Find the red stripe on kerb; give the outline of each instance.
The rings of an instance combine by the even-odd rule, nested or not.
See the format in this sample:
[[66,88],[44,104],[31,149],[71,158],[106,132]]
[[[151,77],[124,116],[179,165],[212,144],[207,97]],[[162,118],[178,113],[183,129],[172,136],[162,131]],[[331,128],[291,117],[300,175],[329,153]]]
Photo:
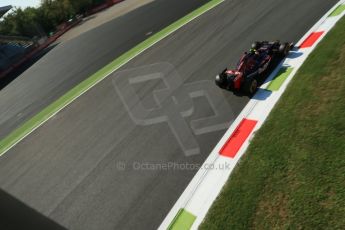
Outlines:
[[324,32],[325,31],[322,31],[318,32],[314,32],[309,35],[303,42],[300,46],[300,48],[307,48],[313,46],[313,45],[321,36]]
[[234,158],[245,141],[253,130],[255,126],[258,123],[255,120],[243,119],[236,129],[224,145],[220,151],[220,155],[226,156],[227,157]]

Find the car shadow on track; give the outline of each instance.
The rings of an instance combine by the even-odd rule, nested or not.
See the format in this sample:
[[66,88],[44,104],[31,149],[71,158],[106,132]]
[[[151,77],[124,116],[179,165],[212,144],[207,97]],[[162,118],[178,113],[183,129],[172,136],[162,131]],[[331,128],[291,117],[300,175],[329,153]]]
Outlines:
[[66,229],[38,212],[17,199],[1,189],[0,190],[0,205],[1,203],[0,212],[0,229],[13,230],[32,229],[39,230],[43,229],[56,230],[64,230]]

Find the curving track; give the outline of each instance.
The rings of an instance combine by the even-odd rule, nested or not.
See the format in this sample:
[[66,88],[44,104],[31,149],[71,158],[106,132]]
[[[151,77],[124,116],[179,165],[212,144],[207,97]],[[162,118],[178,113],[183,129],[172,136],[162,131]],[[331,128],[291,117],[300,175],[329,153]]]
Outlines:
[[30,117],[40,111],[76,85],[97,71],[120,55],[147,38],[147,33],[159,31],[190,12],[207,2],[207,0],[187,0],[182,4],[176,1],[166,0],[158,0],[146,5],[106,23],[71,40],[60,44],[52,50],[8,86],[0,92],[0,139],[4,137]]
[[[157,122],[151,125],[147,122],[135,122],[131,119],[118,91],[113,84],[113,80],[135,73],[156,70],[151,64],[160,63],[167,63],[174,68],[184,83],[175,91],[177,100],[186,101],[183,86],[204,81],[212,81],[216,73],[230,63],[235,63],[241,53],[255,40],[279,38],[296,42],[336,1],[316,0],[312,1],[252,0],[232,0],[226,1],[214,9],[201,16],[131,61],[119,71],[97,85],[78,99],[9,151],[0,160],[0,184],[1,188],[63,226],[72,229],[128,229],[157,228],[196,171],[192,170],[136,170],[130,167],[135,162],[165,163],[169,162],[201,164],[225,131],[220,128],[199,134],[182,138],[186,147],[195,140],[200,149],[200,154],[187,156],[167,122]],[[91,73],[111,59],[108,43],[88,43],[89,39],[99,40],[113,35],[116,30],[110,29],[108,23],[77,38],[51,52],[25,74],[29,80],[19,79],[4,93],[0,100],[1,110],[1,130],[11,130],[20,123],[21,119],[12,119],[19,111],[24,118],[31,115],[86,76],[86,72]],[[236,117],[249,99],[221,91],[221,96],[227,102],[224,108],[228,114],[224,122],[230,123]],[[98,64],[90,68],[89,55],[77,55],[73,59],[83,73],[74,78],[75,65],[60,65],[47,67],[55,61],[66,58],[82,50],[86,53],[86,47],[101,59]],[[155,102],[151,91],[165,88],[161,81],[153,81],[136,87],[137,93],[146,107],[155,108]],[[215,112],[204,97],[195,97],[193,101],[194,109],[192,115],[185,118],[189,121],[210,116]],[[25,85],[35,88],[39,73],[44,73],[64,77],[53,82],[51,78],[45,83],[49,90],[27,92]],[[132,42],[126,43],[126,47],[142,39],[142,33],[132,35]],[[168,107],[162,112],[169,117],[174,116],[175,110]],[[185,14],[184,3],[180,3],[176,15]],[[44,98],[43,103],[30,104],[38,98]],[[212,85],[208,90],[219,93],[218,89]],[[18,86],[19,92],[13,93],[8,91]],[[146,7],[154,12],[165,9]],[[12,100],[17,101],[9,108],[8,103]],[[132,70],[144,65],[145,69]],[[165,0],[153,4],[172,2]],[[150,18],[155,22],[159,21],[158,18]],[[46,98],[51,91],[53,96]],[[160,98],[165,98],[163,92]]]

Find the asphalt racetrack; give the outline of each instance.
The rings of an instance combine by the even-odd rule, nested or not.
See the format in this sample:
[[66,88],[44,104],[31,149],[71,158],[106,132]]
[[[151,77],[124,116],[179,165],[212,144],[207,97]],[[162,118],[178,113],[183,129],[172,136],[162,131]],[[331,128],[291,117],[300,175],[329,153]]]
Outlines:
[[58,45],[8,86],[0,92],[0,138],[3,138],[29,118],[37,113],[67,92],[69,90],[82,81],[122,54],[147,38],[148,34],[157,32],[209,1],[206,0],[185,0],[182,4],[177,1],[167,0],[158,0],[146,5],[106,23],[71,40]]
[[[203,162],[227,128],[250,99],[218,89],[213,82],[215,75],[231,63],[235,64],[243,51],[248,49],[254,40],[280,40],[297,42],[315,22],[337,2],[320,0],[309,1],[295,0],[288,1],[276,0],[233,0],[226,1],[193,21],[144,52],[87,92],[31,134],[0,158],[0,187],[4,191],[58,224],[69,229],[153,229],[158,227],[196,172],[186,168],[187,164],[197,166]],[[115,20],[84,34],[53,50],[26,72],[5,90],[0,97],[0,124],[2,137],[11,130],[54,99],[111,60],[110,42],[95,42],[106,38],[118,36]],[[158,1],[156,7],[145,6],[150,18],[138,17],[135,26],[143,27],[141,33],[135,33],[130,40],[117,45],[119,54],[143,38],[143,32],[148,30],[144,21],[161,24],[166,11],[166,4],[177,5],[172,12],[180,17],[197,7],[196,1]],[[133,22],[124,17],[116,20],[124,20],[123,31],[134,26]],[[68,59],[74,57],[68,65],[52,64],[58,60]],[[42,80],[42,74],[48,76],[46,80]],[[189,10],[184,5],[190,2]],[[109,29],[112,22],[115,28]]]

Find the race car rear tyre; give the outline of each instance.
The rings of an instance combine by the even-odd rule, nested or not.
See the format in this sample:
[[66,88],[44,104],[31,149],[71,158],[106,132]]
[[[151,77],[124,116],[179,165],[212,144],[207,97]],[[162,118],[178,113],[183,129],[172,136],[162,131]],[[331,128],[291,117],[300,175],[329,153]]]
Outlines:
[[258,86],[258,83],[256,79],[254,78],[247,78],[244,83],[243,90],[245,93],[249,95],[253,95],[256,91]]
[[223,89],[226,89],[226,78],[221,74],[219,75],[217,75],[215,81],[216,85]]

